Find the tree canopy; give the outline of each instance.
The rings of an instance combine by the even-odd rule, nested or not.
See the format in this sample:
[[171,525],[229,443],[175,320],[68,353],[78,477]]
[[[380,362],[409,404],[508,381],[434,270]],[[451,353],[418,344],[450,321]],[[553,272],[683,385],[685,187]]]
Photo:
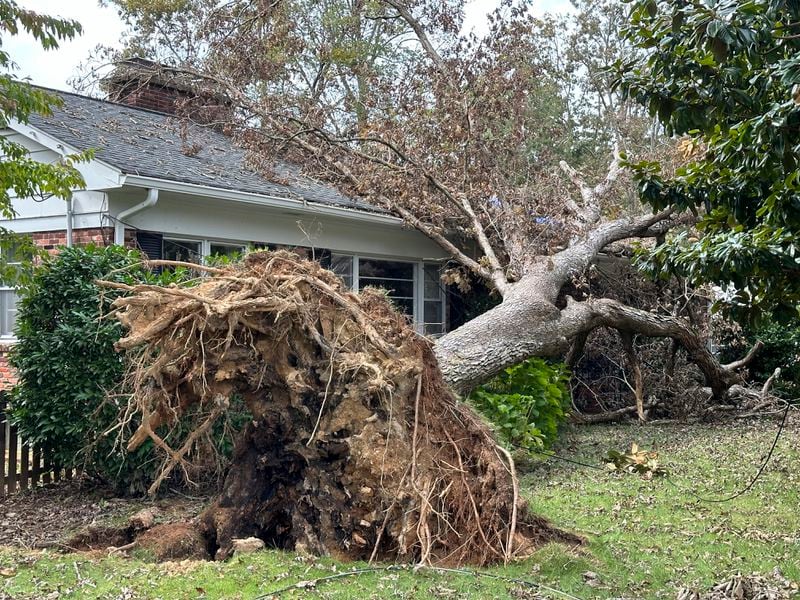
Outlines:
[[796,318],[800,289],[800,251],[796,242],[800,225],[800,2],[773,0],[686,2],[682,0],[634,0],[632,4],[627,37],[645,52],[639,57],[617,63],[618,85],[627,97],[644,104],[670,135],[685,136],[684,149],[693,160],[670,177],[664,176],[654,162],[637,164],[641,198],[656,209],[672,205],[703,213],[697,226],[703,234],[697,238],[688,230],[676,234],[652,253],[648,265],[655,273],[684,275],[692,282],[718,284],[732,310],[754,314],[772,311],[778,319]]
[[[70,197],[71,191],[83,183],[82,175],[74,168],[74,162],[87,158],[89,153],[67,157],[57,163],[42,163],[31,158],[27,148],[5,136],[0,136],[0,153],[4,158],[0,163],[0,215],[8,220],[16,216],[11,202],[13,198],[44,198],[53,196],[65,199]],[[27,123],[31,113],[50,114],[51,108],[59,102],[58,97],[41,89],[32,87],[17,75],[18,68],[9,53],[0,46],[0,129],[6,129],[11,122]],[[71,39],[81,33],[81,25],[75,21],[57,18],[38,14],[20,7],[12,0],[0,0],[0,31],[4,37],[17,35],[22,31],[32,36],[47,50],[57,49],[60,41]],[[20,238],[7,230],[0,227],[0,245],[20,244]]]

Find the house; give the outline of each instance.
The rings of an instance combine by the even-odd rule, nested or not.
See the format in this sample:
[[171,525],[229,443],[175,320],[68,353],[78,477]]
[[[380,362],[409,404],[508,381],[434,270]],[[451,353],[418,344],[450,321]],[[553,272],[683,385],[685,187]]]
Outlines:
[[[85,180],[85,189],[75,191],[71,202],[55,198],[18,199],[13,202],[18,217],[0,224],[17,232],[31,234],[34,242],[52,252],[62,245],[94,243],[135,245],[152,258],[198,261],[215,254],[229,254],[260,246],[295,248],[338,272],[350,287],[380,286],[409,315],[421,333],[436,335],[448,328],[445,292],[438,277],[445,254],[440,247],[387,212],[301,174],[296,165],[278,161],[270,177],[247,168],[247,154],[216,128],[175,117],[175,109],[188,92],[175,83],[148,79],[132,85],[116,80],[116,102],[56,91],[64,103],[50,117],[33,116],[28,124],[13,123],[2,134],[25,146],[36,160],[51,162],[79,151],[96,148],[95,159],[78,166]],[[4,357],[13,339],[16,298],[13,288],[0,289],[0,345],[0,389],[13,380]]]

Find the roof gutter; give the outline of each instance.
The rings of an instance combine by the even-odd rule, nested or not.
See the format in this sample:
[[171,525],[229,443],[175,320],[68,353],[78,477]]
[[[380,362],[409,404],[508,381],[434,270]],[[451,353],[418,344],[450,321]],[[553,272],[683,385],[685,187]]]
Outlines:
[[380,224],[397,226],[402,224],[402,219],[385,213],[373,213],[349,208],[333,206],[291,198],[265,195],[196,184],[192,184],[170,180],[134,175],[125,175],[123,185],[128,185],[152,188],[156,186],[162,191],[173,192],[226,200],[286,210],[290,210],[315,216],[325,215],[376,224]]
[[145,200],[119,213],[115,218],[114,233],[114,243],[117,245],[124,245],[125,223],[126,219],[157,204],[159,196],[159,189],[151,186],[147,191],[147,195]]

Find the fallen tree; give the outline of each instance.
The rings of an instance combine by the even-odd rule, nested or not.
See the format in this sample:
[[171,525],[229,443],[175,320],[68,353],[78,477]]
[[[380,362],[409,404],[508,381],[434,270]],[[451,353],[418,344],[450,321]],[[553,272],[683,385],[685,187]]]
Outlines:
[[[533,356],[580,355],[588,334],[601,326],[617,330],[627,340],[634,334],[672,339],[701,370],[716,400],[741,379],[735,367],[721,365],[689,322],[669,311],[647,312],[608,298],[569,296],[564,288],[575,286],[600,253],[621,241],[664,237],[672,228],[692,226],[695,216],[671,206],[651,212],[636,201],[621,202],[631,186],[624,176],[622,145],[634,151],[641,139],[625,139],[619,127],[611,127],[590,145],[608,148],[611,159],[606,173],[584,176],[553,148],[552,137],[570,138],[559,111],[543,115],[538,105],[563,101],[546,83],[558,77],[525,1],[498,10],[484,39],[460,34],[460,3],[388,0],[355,7],[348,36],[364,41],[358,23],[386,22],[416,39],[416,47],[389,32],[376,59],[359,55],[333,75],[326,48],[305,52],[314,41],[297,32],[292,3],[275,3],[265,8],[237,0],[211,10],[186,37],[210,53],[169,70],[192,84],[213,87],[226,101],[215,121],[251,152],[253,166],[274,175],[276,157],[292,161],[380,211],[389,212],[438,243],[451,258],[444,278],[452,284],[478,278],[498,297],[498,305],[432,343],[420,339],[374,292],[349,295],[331,275],[283,255],[253,255],[243,269],[210,270],[212,277],[193,289],[134,287],[117,308],[130,333],[120,347],[142,347],[141,362],[133,372],[134,412],[144,421],[132,445],[150,436],[166,454],[165,474],[179,466],[233,393],[243,395],[254,417],[240,439],[222,496],[202,519],[211,543],[225,556],[235,535],[258,535],[277,545],[365,558],[484,563],[524,554],[537,535],[518,496],[511,461],[496,447],[489,432],[450,394],[467,392],[505,368]],[[204,406],[206,417],[176,451],[157,432],[188,404]],[[602,86],[587,91],[612,105],[603,109],[610,123],[619,123],[619,114],[650,120]],[[202,130],[186,126],[187,145],[202,147]],[[623,15],[599,25],[616,40]],[[673,167],[678,162],[668,142],[660,149]],[[285,52],[250,52],[265,45]]]
[[[138,349],[128,377],[132,395],[126,418],[136,415],[142,423],[127,444],[130,451],[150,437],[164,454],[165,464],[150,490],[154,492],[173,469],[184,466],[190,453],[230,404],[233,394],[242,397],[253,419],[239,435],[222,494],[199,520],[213,556],[228,557],[235,538],[257,536],[273,546],[349,558],[478,565],[520,557],[548,539],[578,542],[578,538],[558,531],[530,514],[519,494],[513,461],[471,409],[458,402],[442,379],[430,342],[418,335],[378,290],[352,295],[334,274],[288,253],[259,252],[248,255],[243,264],[210,271],[211,277],[191,288],[100,283],[130,293],[114,301],[116,315],[130,332],[117,345],[130,352]],[[170,425],[193,404],[200,407],[193,431],[174,448],[166,442]]]

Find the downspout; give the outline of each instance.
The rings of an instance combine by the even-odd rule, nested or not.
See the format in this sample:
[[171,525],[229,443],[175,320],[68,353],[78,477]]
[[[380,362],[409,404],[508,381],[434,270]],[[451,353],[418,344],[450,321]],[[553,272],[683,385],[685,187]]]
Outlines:
[[66,201],[66,245],[68,248],[73,246],[73,200],[70,196]]
[[153,206],[157,203],[160,191],[156,188],[148,188],[146,199],[142,202],[137,204],[130,208],[119,213],[116,217],[114,229],[114,243],[117,245],[124,245],[125,223],[124,221],[131,216]]

